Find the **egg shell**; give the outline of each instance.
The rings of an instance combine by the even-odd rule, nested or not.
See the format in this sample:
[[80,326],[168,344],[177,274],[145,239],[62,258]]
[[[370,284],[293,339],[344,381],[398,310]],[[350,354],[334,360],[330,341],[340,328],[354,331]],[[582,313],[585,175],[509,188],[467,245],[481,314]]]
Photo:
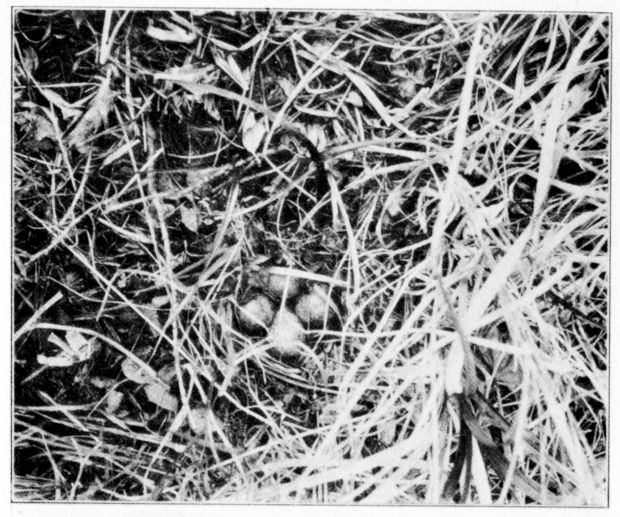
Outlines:
[[269,326],[273,320],[274,316],[274,308],[272,302],[265,295],[258,295],[240,307],[237,312],[240,324],[246,331],[255,331]]
[[299,280],[293,276],[277,273],[269,273],[267,284],[267,289],[270,294],[278,298],[283,297],[286,291],[286,298],[293,298],[299,293],[300,287]]
[[299,297],[295,306],[295,312],[301,321],[307,324],[317,324],[333,316],[333,309],[326,290],[322,287],[315,285],[310,292]]
[[304,330],[302,324],[296,315],[283,306],[277,313],[269,335],[269,339],[275,350],[285,355],[292,355],[298,353],[303,345]]

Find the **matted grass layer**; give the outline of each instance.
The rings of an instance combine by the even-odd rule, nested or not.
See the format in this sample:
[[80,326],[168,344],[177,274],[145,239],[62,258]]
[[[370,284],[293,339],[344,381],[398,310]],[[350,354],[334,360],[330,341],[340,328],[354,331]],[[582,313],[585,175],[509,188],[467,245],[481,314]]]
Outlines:
[[[605,505],[607,490],[607,321],[609,212],[609,20],[606,16],[478,13],[21,11],[14,17],[13,292],[14,303],[13,488],[15,500],[189,501],[414,504],[460,501],[481,504]],[[265,267],[276,267],[309,293],[319,285],[334,305],[331,324],[306,330],[304,354],[280,354],[264,334],[249,335],[238,323],[239,307],[256,296]],[[329,194],[317,200],[317,164],[292,129],[305,136],[321,151],[329,177]]]

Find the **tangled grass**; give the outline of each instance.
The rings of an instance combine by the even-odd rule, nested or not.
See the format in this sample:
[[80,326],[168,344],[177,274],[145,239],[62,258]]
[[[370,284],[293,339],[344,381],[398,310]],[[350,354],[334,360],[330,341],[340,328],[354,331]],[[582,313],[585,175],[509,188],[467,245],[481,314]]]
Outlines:
[[[13,295],[14,299],[13,490],[15,501],[73,500],[435,504],[456,501],[480,504],[604,505],[607,495],[609,152],[609,19],[601,15],[456,13],[33,11],[14,12]],[[235,317],[252,273],[273,264],[302,282],[321,280],[341,309],[338,325],[311,333],[314,346],[300,357],[280,357],[261,339],[242,333]],[[322,153],[329,176],[329,194],[317,200],[317,167],[290,128],[306,135]]]

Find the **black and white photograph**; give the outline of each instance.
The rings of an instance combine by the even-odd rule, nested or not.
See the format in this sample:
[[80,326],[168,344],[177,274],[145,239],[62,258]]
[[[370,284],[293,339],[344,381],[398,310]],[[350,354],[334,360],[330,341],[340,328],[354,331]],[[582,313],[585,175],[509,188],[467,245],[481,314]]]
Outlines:
[[612,14],[604,11],[506,11],[425,9],[267,8],[257,3],[255,8],[42,7],[12,7],[10,43],[10,266],[10,466],[10,500],[17,509],[24,503],[116,503],[108,512],[134,505],[197,505],[207,513],[211,505],[273,505],[343,507],[486,507],[609,508],[611,130]]

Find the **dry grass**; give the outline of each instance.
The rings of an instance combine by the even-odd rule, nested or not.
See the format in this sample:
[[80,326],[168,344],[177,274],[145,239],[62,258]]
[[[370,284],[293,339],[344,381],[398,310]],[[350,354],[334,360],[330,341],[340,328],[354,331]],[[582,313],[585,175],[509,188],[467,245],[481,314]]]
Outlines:
[[[609,211],[609,18],[571,15],[422,14],[315,12],[183,12],[21,11],[14,20],[14,320],[13,491],[17,500],[187,501],[423,504],[458,500],[478,504],[605,505],[607,495],[607,318]],[[267,340],[242,333],[234,316],[248,294],[248,277],[264,264],[274,264],[303,282],[322,282],[338,305],[339,323],[309,334],[319,344],[299,357],[275,354]],[[330,194],[317,201],[314,168],[299,140],[280,131],[294,126],[320,146],[330,175]],[[468,434],[469,459],[458,476],[458,438]]]

